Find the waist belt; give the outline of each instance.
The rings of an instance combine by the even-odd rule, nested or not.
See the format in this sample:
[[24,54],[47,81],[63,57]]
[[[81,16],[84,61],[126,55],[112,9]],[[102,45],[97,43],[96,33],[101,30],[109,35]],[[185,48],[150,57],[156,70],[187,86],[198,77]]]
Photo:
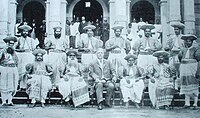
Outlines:
[[37,71],[33,74],[40,75],[47,75],[47,72],[41,71]]
[[0,64],[1,66],[6,67],[16,67],[16,64],[12,63],[13,64]]
[[111,53],[117,54],[121,54],[121,51],[119,50],[112,50]]
[[61,53],[66,52],[64,50],[54,49],[48,51],[50,52]]
[[151,52],[141,51],[138,53],[141,55],[152,55],[152,53]]
[[181,64],[186,64],[193,63],[197,63],[197,60],[193,59],[183,59],[181,62]]

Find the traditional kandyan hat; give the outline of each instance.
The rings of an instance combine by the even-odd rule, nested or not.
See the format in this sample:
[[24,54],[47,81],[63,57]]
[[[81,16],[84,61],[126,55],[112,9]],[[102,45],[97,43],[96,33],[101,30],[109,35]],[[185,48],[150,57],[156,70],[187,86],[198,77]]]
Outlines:
[[161,56],[165,57],[169,57],[169,53],[167,51],[161,50],[162,51],[157,51],[153,53],[153,56],[157,57]]
[[82,29],[86,30],[90,29],[93,30],[97,28],[93,25],[88,25],[86,26]]
[[191,34],[184,34],[186,35],[182,35],[181,38],[183,40],[196,40],[197,38],[195,35]]
[[134,54],[131,54],[127,55],[124,59],[128,61],[129,58],[137,59],[137,56]]
[[62,28],[63,27],[57,26],[52,28],[55,30],[59,29],[61,32]]
[[39,54],[45,55],[46,53],[46,51],[42,49],[35,49],[32,53],[35,57],[38,53]]
[[10,36],[5,38],[2,40],[6,43],[9,43],[7,42],[12,43],[17,42],[17,38],[15,37]]
[[139,28],[145,31],[147,29],[151,30],[155,28],[156,27],[150,24],[146,24],[144,25],[143,25]]
[[33,29],[28,25],[24,24],[24,25],[18,27],[18,29],[25,30],[29,31]]
[[115,25],[111,28],[114,30],[118,29],[122,30],[124,27],[120,25]]
[[76,50],[70,50],[66,53],[68,57],[70,54],[75,54],[77,57],[78,53]]
[[171,25],[173,27],[179,27],[177,28],[182,29],[186,26],[182,23],[178,22],[172,22]]

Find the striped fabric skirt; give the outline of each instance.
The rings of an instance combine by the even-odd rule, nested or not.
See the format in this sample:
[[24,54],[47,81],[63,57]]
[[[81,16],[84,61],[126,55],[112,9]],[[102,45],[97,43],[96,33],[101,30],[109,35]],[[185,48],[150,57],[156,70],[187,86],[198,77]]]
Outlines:
[[17,67],[8,67],[0,66],[0,74],[1,72],[0,77],[0,91],[3,92],[13,92],[13,97],[16,92],[18,86],[19,76]]
[[198,64],[196,60],[192,59],[186,59],[182,60],[180,67],[180,71],[181,85],[180,94],[185,94],[198,96],[198,95],[199,91],[198,93],[199,82],[197,78],[196,79],[195,75],[197,71],[197,68]]
[[166,78],[162,77],[160,81],[158,81],[156,89],[156,105],[159,107],[165,105],[170,105],[173,98],[174,92],[174,87],[172,82],[169,82],[170,78]]

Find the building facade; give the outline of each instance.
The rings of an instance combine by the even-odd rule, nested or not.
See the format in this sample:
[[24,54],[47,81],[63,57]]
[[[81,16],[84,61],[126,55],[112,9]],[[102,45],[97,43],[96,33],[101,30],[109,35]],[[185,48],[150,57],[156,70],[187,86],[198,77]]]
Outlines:
[[111,26],[117,23],[127,27],[127,24],[133,21],[134,17],[138,22],[141,17],[146,22],[154,24],[157,21],[161,21],[163,28],[163,45],[165,45],[166,40],[172,33],[170,26],[170,23],[175,22],[181,22],[185,24],[185,28],[183,33],[189,33],[196,34],[198,38],[198,41],[200,41],[200,0],[1,0],[0,9],[0,15],[1,13],[0,22],[0,47],[2,47],[3,43],[2,39],[9,35],[14,35],[15,29],[16,20],[26,21],[31,24],[34,20],[38,28],[44,19],[46,22],[46,27],[47,37],[53,37],[53,27],[59,25],[62,27],[62,34],[65,34],[65,28],[66,20],[80,19],[83,16],[85,16],[87,21],[94,21],[98,18],[101,22],[103,18],[107,18]]

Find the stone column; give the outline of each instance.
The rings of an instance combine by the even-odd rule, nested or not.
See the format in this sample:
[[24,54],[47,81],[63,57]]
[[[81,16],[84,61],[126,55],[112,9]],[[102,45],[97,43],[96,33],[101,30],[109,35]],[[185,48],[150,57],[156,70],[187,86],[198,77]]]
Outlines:
[[61,0],[61,8],[60,12],[61,20],[61,25],[63,29],[62,30],[62,36],[65,36],[65,31],[66,27],[65,29],[66,23],[66,13],[67,1],[65,0]]
[[49,27],[49,23],[50,9],[50,1],[48,0],[44,3],[46,3],[46,14],[45,15],[46,19],[45,17],[46,23],[46,29],[47,37],[49,37],[49,33],[50,31]]
[[126,1],[126,5],[127,11],[126,9],[127,17],[127,23],[130,23],[131,19],[130,20],[130,15],[131,11],[130,6],[131,1],[129,0]]
[[10,0],[9,3],[9,27],[8,32],[9,30],[8,35],[14,36],[15,32],[16,17],[17,6],[18,2],[17,4],[16,0]]
[[113,26],[115,22],[115,12],[116,14],[115,9],[115,0],[109,0],[109,7],[110,15],[110,19],[108,20],[110,25],[110,37],[113,37],[114,35],[114,33],[112,29],[111,29]]
[[[54,34],[53,27],[57,26],[61,26],[61,13],[60,15],[61,11],[61,0],[48,0],[47,3],[49,2],[49,7],[47,7],[47,9],[49,13],[47,17],[48,21],[47,20],[48,24],[47,22],[48,26],[46,27],[48,27],[47,31],[48,35],[47,33],[48,36],[46,37],[53,38],[53,32]],[[63,27],[62,28],[63,30]]]
[[184,10],[184,17],[183,15],[184,19],[184,23],[185,25],[184,33],[187,34],[187,33],[194,34],[195,32],[195,19],[194,4],[194,0],[184,0],[184,7],[183,12]]
[[115,24],[118,24],[124,26],[124,28],[122,32],[122,36],[124,36],[125,38],[126,34],[127,22],[127,9],[126,11],[127,7],[127,2],[126,1],[128,0],[115,0],[115,14],[116,12],[115,20]]
[[[180,0],[168,0],[169,4],[168,2],[169,8],[169,21],[170,25],[172,23],[180,22],[181,20],[180,5]],[[173,35],[174,31],[173,32],[173,28],[170,28],[169,34],[170,33],[169,35]]]
[[167,15],[168,17],[167,10],[167,0],[160,0],[160,12],[161,18],[162,32],[162,43],[163,47],[165,47],[167,39]]
[[8,33],[8,18],[9,14],[8,13],[9,9],[8,11],[9,7],[9,1],[7,0],[1,0],[0,9],[0,15],[1,13],[0,22],[0,48],[2,48],[6,45],[5,44],[2,39],[6,37]]

